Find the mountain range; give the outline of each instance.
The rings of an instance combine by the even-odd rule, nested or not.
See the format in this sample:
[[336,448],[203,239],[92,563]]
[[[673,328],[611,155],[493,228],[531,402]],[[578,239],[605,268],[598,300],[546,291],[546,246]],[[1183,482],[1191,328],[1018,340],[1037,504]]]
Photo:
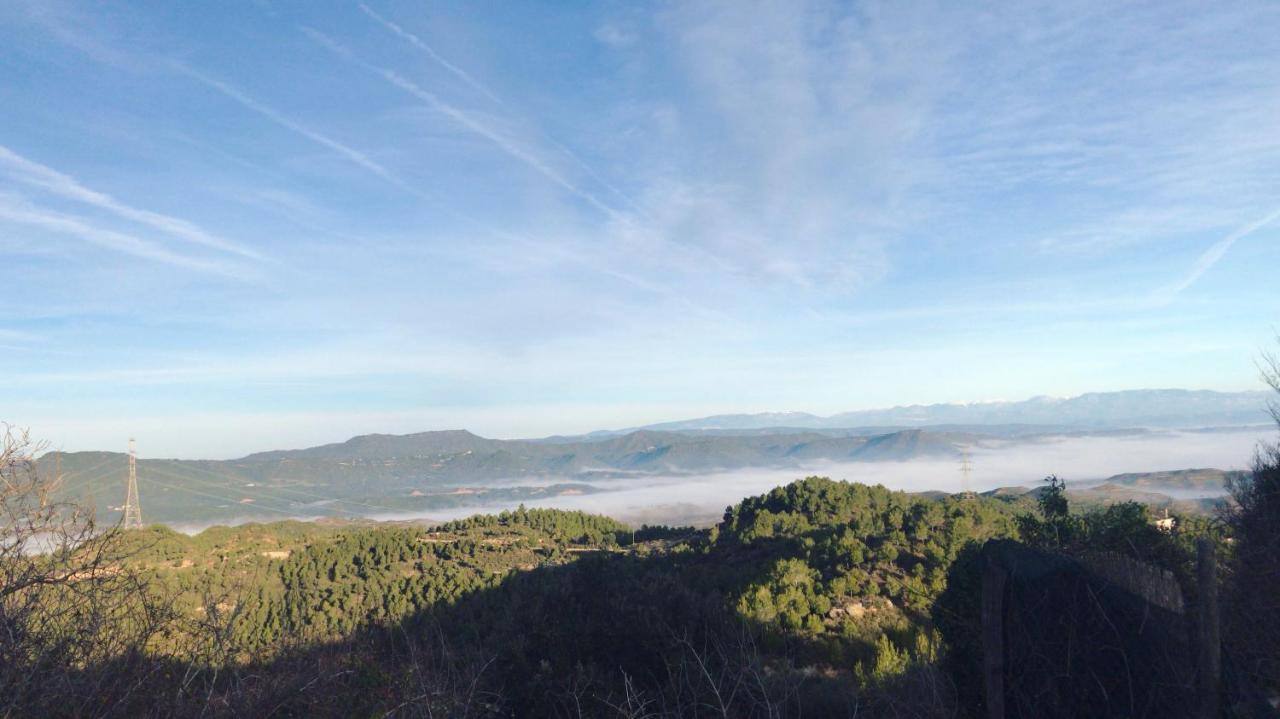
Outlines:
[[[978,435],[915,430],[876,435],[835,436],[819,433],[706,436],[643,430],[609,438],[554,443],[483,438],[465,430],[434,431],[405,435],[361,435],[345,442],[304,449],[263,452],[232,460],[139,459],[137,476],[153,507],[161,507],[163,516],[182,514],[183,507],[202,507],[201,499],[222,499],[223,509],[273,507],[290,514],[334,504],[363,513],[455,504],[502,484],[507,495],[521,496],[519,489],[569,482],[701,473],[757,467],[801,467],[816,461],[897,461],[934,456],[957,456],[959,444],[972,442]],[[102,509],[110,512],[127,469],[127,454],[106,452],[50,452],[39,459],[41,472],[61,475],[65,492],[79,497],[100,487],[107,491]]]
[[[1021,442],[1066,434],[1141,434],[1134,426],[1179,427],[1256,424],[1266,421],[1266,394],[1151,390],[1087,395],[1065,400],[1038,398],[1023,402],[907,407],[822,417],[795,413],[731,415],[668,423],[627,431],[524,440],[489,439],[464,430],[433,431],[402,435],[371,434],[310,448],[262,452],[231,460],[139,459],[137,472],[150,517],[161,521],[193,521],[241,515],[355,515],[423,511],[497,501],[513,502],[559,494],[598,492],[592,481],[701,474],[758,468],[803,470],[819,463],[904,461],[923,458],[959,458],[962,448],[993,439]],[[39,459],[42,473],[62,476],[62,495],[87,499],[109,517],[121,498],[128,456],[111,452],[50,452]]]
[[1068,398],[1042,396],[1020,401],[1002,401],[901,406],[885,409],[854,411],[822,416],[801,412],[776,412],[722,415],[653,424],[638,428],[665,431],[714,430],[743,430],[784,427],[789,428],[824,429],[863,427],[913,427],[943,425],[1036,425],[1060,428],[1182,428],[1266,423],[1270,421],[1267,404],[1274,394],[1264,391],[1233,392],[1175,389],[1146,389],[1084,394]]

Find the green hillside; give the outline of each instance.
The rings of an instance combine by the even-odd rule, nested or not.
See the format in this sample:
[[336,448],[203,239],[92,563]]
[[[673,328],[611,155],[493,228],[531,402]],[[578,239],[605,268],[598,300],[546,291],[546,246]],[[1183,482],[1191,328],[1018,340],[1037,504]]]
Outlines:
[[[159,522],[201,524],[220,521],[326,516],[351,517],[406,513],[424,514],[459,507],[516,502],[568,492],[589,493],[588,480],[703,473],[752,467],[799,468],[812,461],[899,461],[924,457],[957,457],[957,443],[973,441],[974,435],[909,430],[880,435],[832,437],[815,433],[718,436],[642,431],[602,439],[555,443],[488,439],[459,430],[402,435],[365,435],[340,443],[298,450],[272,451],[226,461],[141,458],[137,463],[140,489],[147,517]],[[39,459],[44,477],[62,476],[60,495],[91,504],[104,519],[117,516],[123,497],[128,458],[119,452],[50,452]]]
[[[120,535],[120,562],[112,573],[142,585],[162,623],[145,637],[146,655],[168,669],[147,669],[128,697],[106,692],[122,714],[151,714],[159,704],[181,713],[214,700],[215,714],[255,715],[268,710],[287,716],[378,716],[412,707],[411,715],[542,716],[617,716],[616,707],[632,700],[685,708],[721,700],[730,716],[800,715],[950,715],[967,700],[962,692],[921,693],[923,686],[946,686],[944,657],[961,598],[954,578],[980,541],[1022,536],[1035,506],[1024,497],[924,496],[813,477],[743,500],[710,530],[626,526],[608,518],[576,512],[523,509],[435,525],[358,522],[283,522],[211,528],[191,537],[157,526]],[[1171,535],[1150,527],[1150,512],[1135,504],[1081,516],[1081,527],[1106,541],[1121,527],[1124,545],[1180,567],[1187,561],[1189,541],[1207,526],[1190,519]],[[24,695],[19,706],[41,706],[44,699]]]
[[1106,480],[1106,483],[1152,489],[1158,492],[1164,490],[1202,490],[1222,493],[1226,491],[1228,481],[1244,477],[1248,473],[1243,471],[1227,471],[1208,468],[1157,472],[1129,473],[1112,476]]

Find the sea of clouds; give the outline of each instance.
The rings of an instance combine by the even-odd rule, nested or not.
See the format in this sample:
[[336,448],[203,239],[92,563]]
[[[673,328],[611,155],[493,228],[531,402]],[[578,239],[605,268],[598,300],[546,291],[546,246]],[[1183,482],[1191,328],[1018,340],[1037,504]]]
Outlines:
[[[695,475],[631,477],[590,482],[601,492],[525,500],[524,505],[581,510],[604,514],[629,522],[706,524],[716,520],[728,505],[806,476],[817,475],[914,492],[933,491],[955,492],[963,490],[959,459],[919,459],[899,462],[815,463],[804,467],[743,469]],[[1260,427],[1228,431],[1153,432],[1120,436],[1059,436],[1027,441],[985,441],[969,449],[972,465],[969,489],[980,491],[1009,486],[1034,486],[1050,473],[1067,481],[1069,486],[1087,487],[1115,474],[1196,468],[1247,469],[1258,442],[1274,439],[1274,429]],[[513,508],[519,501],[425,512],[382,515],[375,518],[388,520],[433,519],[443,520]]]

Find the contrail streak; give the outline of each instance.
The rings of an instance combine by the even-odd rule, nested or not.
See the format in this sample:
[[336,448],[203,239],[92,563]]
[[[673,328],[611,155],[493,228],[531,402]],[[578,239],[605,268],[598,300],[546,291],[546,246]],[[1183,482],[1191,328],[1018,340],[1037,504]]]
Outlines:
[[[530,167],[561,187],[597,208],[610,219],[628,227],[635,227],[636,223],[630,216],[613,208],[594,195],[571,182],[539,158],[432,93],[394,71],[363,60],[346,47],[317,30],[303,25],[302,31],[318,44],[338,56],[382,77],[388,83],[425,102],[433,109],[445,115],[468,131],[481,137],[494,144],[505,153]],[[707,314],[720,314],[708,307],[699,305],[665,287],[647,282],[637,277],[589,263],[578,263],[646,290],[676,299],[684,304]],[[493,234],[510,239],[512,235],[495,229],[476,219],[450,208],[461,217]],[[722,259],[695,246],[685,248],[722,265],[726,264]],[[680,246],[669,238],[658,237],[663,244]],[[571,155],[566,149],[561,148],[562,152]]]
[[287,117],[274,109],[259,102],[231,85],[215,79],[184,65],[174,64],[176,69],[203,84],[217,91],[245,107],[269,119],[277,124],[337,153],[357,165],[389,182],[407,190],[416,191],[382,165],[371,159],[365,154],[309,128]]
[[464,70],[445,59],[416,35],[405,30],[395,23],[383,17],[364,3],[360,3],[359,8],[368,16],[379,23],[398,36],[403,38],[425,53],[435,62],[453,74],[475,90],[479,92],[498,104],[503,103],[495,94]]
[[644,213],[640,205],[628,195],[603,177],[584,161],[563,144],[552,139],[548,138],[549,142],[562,154],[568,158],[601,186],[621,200],[642,217]]
[[[496,103],[505,105],[504,101],[464,70],[443,58],[416,35],[405,30],[400,26],[382,16],[364,3],[359,3],[360,10],[395,34],[424,52],[435,62],[451,72],[470,86]],[[564,145],[553,140],[549,140],[555,147],[601,185],[633,208],[638,209],[636,203],[623,192],[603,178],[592,168]]]
[[[426,53],[431,59],[457,76],[477,91],[499,104],[505,105],[504,101],[463,69],[444,59],[416,35],[405,30],[397,24],[383,17],[364,3],[359,3],[360,10],[395,34]],[[578,166],[600,185],[635,209],[639,209],[637,204],[623,192],[605,179],[564,145],[549,139],[553,146]]]
[[1167,303],[1194,283],[1217,263],[1237,241],[1263,228],[1280,218],[1280,207],[1271,213],[1232,232],[1212,245],[1198,257],[1187,276],[1157,293],[1157,300]]
[[581,198],[608,215],[613,216],[618,215],[617,211],[600,200],[594,195],[571,182],[536,156],[520,147],[504,136],[490,129],[461,110],[441,100],[437,96],[391,70],[372,67],[390,83],[427,102],[435,109],[449,117],[472,133],[488,140],[508,155],[520,161],[546,177],[556,184]]
[[0,163],[16,170],[14,178],[27,184],[44,189],[56,195],[107,210],[123,218],[145,225],[190,242],[256,260],[266,259],[260,253],[213,235],[186,220],[130,206],[105,193],[99,192],[84,186],[71,177],[20,155],[0,144]]
[[78,237],[87,242],[114,251],[175,266],[219,274],[235,276],[225,265],[173,252],[164,247],[121,232],[97,227],[76,216],[45,210],[16,199],[0,195],[0,219],[33,226]]
[[438,96],[392,70],[367,62],[324,34],[311,28],[303,28],[304,32],[320,45],[340,56],[380,76],[390,84],[425,102],[433,109],[445,115],[468,131],[489,141],[505,153],[533,169],[559,186],[582,199],[612,218],[625,220],[624,216],[591,193],[577,186],[533,154],[522,148],[504,136],[492,130],[460,109],[442,100]]

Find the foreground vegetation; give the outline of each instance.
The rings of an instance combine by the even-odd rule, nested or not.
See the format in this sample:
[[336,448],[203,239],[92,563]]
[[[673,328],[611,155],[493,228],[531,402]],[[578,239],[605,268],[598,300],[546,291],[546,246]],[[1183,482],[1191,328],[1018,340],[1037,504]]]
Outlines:
[[977,547],[988,538],[1008,537],[1069,554],[1114,550],[1171,568],[1191,591],[1195,539],[1213,537],[1234,561],[1223,586],[1228,618],[1252,611],[1250,625],[1226,627],[1233,655],[1260,686],[1277,689],[1275,628],[1278,454],[1262,454],[1253,473],[1234,483],[1239,508],[1217,521],[1185,517],[1171,533],[1155,529],[1148,508],[1131,502],[1073,513],[1061,484],[1053,479],[1038,497],[918,496],[813,476],[740,502],[712,529],[646,527],[636,531],[608,518],[574,512],[526,508],[437,526],[285,523],[209,529],[192,538],[158,526],[134,532],[102,531],[76,507],[51,501],[22,441],[10,437],[3,463],[4,542],[0,547],[0,715],[505,716],[975,716],[982,708],[976,666]]

